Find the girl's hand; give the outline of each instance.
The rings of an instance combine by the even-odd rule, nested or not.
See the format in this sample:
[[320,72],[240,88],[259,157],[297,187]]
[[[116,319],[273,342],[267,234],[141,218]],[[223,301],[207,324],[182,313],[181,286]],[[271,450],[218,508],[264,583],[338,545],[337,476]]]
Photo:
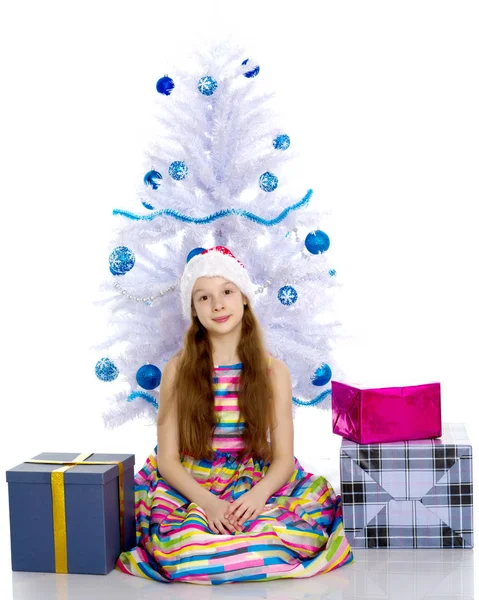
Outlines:
[[242,531],[243,524],[248,520],[253,519],[260,515],[264,508],[267,499],[261,491],[255,486],[247,492],[242,495],[239,499],[230,504],[226,513],[226,517],[232,525],[237,527],[240,526]]
[[227,509],[231,506],[229,502],[220,499],[213,495],[207,506],[204,509],[207,517],[209,528],[216,534],[222,533],[221,534],[235,533],[235,531],[241,531],[240,527],[229,522],[225,515]]

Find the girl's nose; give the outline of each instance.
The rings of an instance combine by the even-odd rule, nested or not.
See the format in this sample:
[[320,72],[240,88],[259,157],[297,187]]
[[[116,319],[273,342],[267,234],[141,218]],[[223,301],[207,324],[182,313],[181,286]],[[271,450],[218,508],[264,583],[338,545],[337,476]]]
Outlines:
[[224,306],[224,303],[222,297],[213,300],[213,306],[215,310],[220,309]]

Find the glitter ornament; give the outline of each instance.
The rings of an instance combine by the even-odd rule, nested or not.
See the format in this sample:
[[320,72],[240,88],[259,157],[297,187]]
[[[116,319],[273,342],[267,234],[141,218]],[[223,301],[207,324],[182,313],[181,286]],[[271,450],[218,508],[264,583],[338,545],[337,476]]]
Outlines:
[[157,81],[156,86],[158,93],[165,95],[170,95],[175,86],[173,79],[167,76],[164,76]]
[[275,175],[270,172],[265,172],[260,176],[259,181],[259,187],[264,191],[269,192],[273,191],[277,188],[278,184],[278,179]]
[[149,210],[154,210],[154,208],[151,204],[147,202],[142,200],[142,205]]
[[136,380],[139,386],[144,389],[151,390],[156,388],[160,385],[161,379],[161,372],[159,368],[154,365],[150,364],[145,364],[137,371],[136,376]]
[[305,240],[305,245],[308,251],[312,254],[318,254],[327,251],[330,245],[330,240],[325,232],[317,230],[308,234]]
[[110,382],[114,380],[118,377],[119,371],[118,369],[110,359],[106,357],[103,357],[96,363],[95,368],[95,373],[99,380]]
[[276,137],[273,141],[273,147],[276,149],[282,150],[284,151],[288,149],[290,145],[290,139],[288,135],[286,134],[281,134]]
[[209,76],[204,76],[199,80],[198,85],[198,89],[200,93],[206,96],[210,96],[217,90],[218,84],[216,80]]
[[188,172],[188,168],[183,161],[173,161],[169,167],[168,173],[173,179],[178,180],[183,180],[187,176]]
[[162,176],[158,171],[154,170],[150,170],[145,174],[144,178],[144,182],[146,186],[151,186],[153,190],[154,190],[158,189],[160,185],[160,181],[164,178]]
[[278,298],[280,302],[284,305],[291,305],[295,303],[298,297],[296,290],[291,286],[283,286],[278,293]]
[[336,270],[334,269],[330,269],[329,271],[329,275],[332,277],[336,275]]
[[128,247],[124,246],[119,246],[112,251],[109,257],[110,267],[110,272],[114,275],[123,275],[132,269],[135,263],[135,255]]
[[[244,73],[244,76],[248,78],[252,78],[256,77],[259,73],[260,69],[259,65],[257,65],[252,69]],[[249,59],[247,59],[242,62],[242,65],[247,65],[249,61]]]
[[206,249],[202,248],[199,247],[194,249],[188,254],[186,262],[187,263],[195,256],[204,252],[205,250]]
[[322,363],[321,365],[315,372],[311,379],[312,384],[316,386],[323,386],[327,384],[331,379],[332,373],[330,366],[326,363]]

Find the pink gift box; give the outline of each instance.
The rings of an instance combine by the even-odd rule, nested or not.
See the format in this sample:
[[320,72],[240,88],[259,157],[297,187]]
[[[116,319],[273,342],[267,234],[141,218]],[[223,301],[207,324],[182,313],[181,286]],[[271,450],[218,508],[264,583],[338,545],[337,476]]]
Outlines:
[[369,387],[332,381],[332,406],[333,432],[343,437],[360,444],[402,441],[440,437],[442,433],[441,420],[441,406],[440,383],[434,383],[402,387]]

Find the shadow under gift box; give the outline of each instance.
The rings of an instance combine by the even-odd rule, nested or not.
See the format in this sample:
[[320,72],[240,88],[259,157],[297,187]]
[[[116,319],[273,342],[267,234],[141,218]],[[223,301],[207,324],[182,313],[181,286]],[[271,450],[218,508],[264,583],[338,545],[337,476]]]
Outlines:
[[360,444],[402,441],[440,437],[442,433],[440,383],[432,383],[420,385],[400,387],[369,387],[332,381],[332,410],[333,432],[345,438]]
[[[67,572],[81,574],[106,574],[113,569],[122,549],[128,550],[135,546],[134,454],[102,454],[96,453],[89,456],[85,461],[114,461],[123,463],[124,516],[123,537],[120,530],[120,511],[119,468],[116,464],[90,465],[86,464],[73,466],[64,473],[64,495],[65,503]],[[57,572],[55,556],[55,536],[62,532],[54,532],[51,473],[62,465],[24,462],[6,472],[9,492],[10,527],[12,571]],[[42,453],[32,460],[73,462],[79,455],[71,453]],[[120,548],[122,536],[124,540],[124,548]]]

